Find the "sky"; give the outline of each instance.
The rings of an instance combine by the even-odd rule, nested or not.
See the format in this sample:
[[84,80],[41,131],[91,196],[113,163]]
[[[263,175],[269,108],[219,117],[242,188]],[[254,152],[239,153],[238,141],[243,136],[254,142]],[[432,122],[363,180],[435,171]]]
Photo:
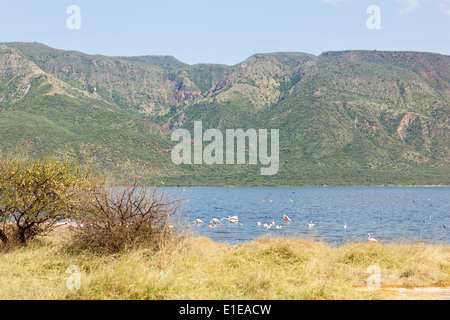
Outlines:
[[[316,55],[326,51],[361,49],[366,50],[424,51],[450,55],[450,0],[234,0],[220,1],[208,0],[118,1],[90,0],[0,0],[0,42],[18,41],[43,43],[54,48],[114,56],[170,55],[185,63],[217,63],[231,65],[241,62],[253,54],[284,51],[304,52]],[[378,11],[367,10],[375,5]],[[77,6],[77,11],[71,10],[73,5]]]

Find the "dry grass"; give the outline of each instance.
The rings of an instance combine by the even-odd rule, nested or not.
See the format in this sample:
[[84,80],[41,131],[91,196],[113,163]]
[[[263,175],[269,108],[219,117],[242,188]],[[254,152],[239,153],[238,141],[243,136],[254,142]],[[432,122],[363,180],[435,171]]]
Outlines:
[[[428,287],[433,286],[448,287],[450,283],[450,249],[448,245],[393,243],[387,244],[353,243],[338,247],[330,247],[323,243],[291,238],[263,238],[239,245],[217,244],[206,238],[188,237],[169,243],[156,253],[146,248],[137,248],[118,255],[97,255],[86,252],[75,253],[66,250],[66,244],[55,237],[49,243],[41,243],[0,254],[0,299],[276,299],[387,299],[393,297],[382,290],[365,290],[369,267],[375,265],[380,268],[381,287]],[[80,267],[81,289],[67,289],[66,281],[70,275],[64,272],[71,264]]]

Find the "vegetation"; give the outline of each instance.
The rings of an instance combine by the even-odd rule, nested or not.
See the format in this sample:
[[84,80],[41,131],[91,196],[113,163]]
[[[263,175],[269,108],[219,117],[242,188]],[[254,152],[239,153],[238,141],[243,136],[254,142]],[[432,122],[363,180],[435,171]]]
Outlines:
[[[238,245],[222,244],[182,234],[175,221],[178,201],[168,198],[158,189],[137,188],[141,185],[446,185],[450,183],[448,122],[450,77],[450,57],[428,53],[355,51],[327,52],[317,56],[298,53],[257,54],[234,66],[212,65],[186,65],[171,57],[107,57],[53,49],[40,44],[10,43],[0,46],[0,146],[17,153],[0,153],[0,299],[395,299],[382,289],[388,287],[448,287],[450,283],[450,250],[448,245],[417,243],[352,243],[337,247],[304,239],[282,238],[263,238]],[[276,176],[260,176],[258,167],[248,165],[176,166],[170,161],[170,130],[179,127],[190,129],[199,119],[206,128],[278,128],[280,132],[280,170]],[[380,269],[381,290],[367,290],[367,281],[373,266]],[[67,288],[70,266],[79,267],[81,283],[80,289]],[[124,188],[105,188],[115,182],[131,186]],[[106,182],[84,166],[100,171]]]
[[[263,238],[239,245],[219,244],[205,238],[186,237],[169,243],[156,253],[152,250],[142,247],[126,251],[119,255],[97,255],[88,251],[76,252],[67,249],[66,230],[61,230],[45,242],[35,243],[25,248],[17,249],[0,255],[0,299],[207,299],[229,299],[233,300],[254,299],[393,299],[398,298],[385,289],[389,287],[448,287],[450,280],[450,251],[447,245],[395,243],[386,244],[352,243],[339,247],[330,247],[325,244],[307,240],[287,238]],[[65,271],[72,265],[79,267],[80,289],[69,289],[66,284],[70,275]],[[373,276],[371,266],[377,266],[380,271],[380,290],[372,290],[368,284],[369,277]],[[413,296],[414,300],[428,297]]]
[[151,189],[144,187],[139,188],[135,184],[128,187],[96,190],[88,196],[93,198],[84,201],[82,210],[76,214],[75,218],[79,227],[73,229],[72,247],[78,250],[86,250],[108,254],[121,252],[127,248],[131,248],[141,245],[151,246],[156,250],[170,238],[174,236],[174,226],[170,222],[177,212],[179,201],[170,199],[158,188]]
[[0,156],[0,240],[6,244],[14,240],[24,244],[38,236],[46,234],[53,230],[63,220],[70,218],[79,210],[82,197],[91,192],[98,186],[95,176],[87,169],[82,168],[81,166],[47,156],[43,156],[37,160],[21,155],[16,155],[3,152]]
[[[450,100],[450,57],[443,55],[420,52],[350,51],[326,52],[318,56],[299,53],[257,54],[234,66],[201,64],[189,66],[171,57],[108,57],[54,49],[38,43],[7,43],[0,47],[0,146],[13,150],[25,150],[38,157],[44,153],[54,153],[72,160],[91,164],[108,176],[108,182],[132,183],[137,178],[141,184],[190,185],[319,185],[448,185],[450,181],[448,166],[449,150],[448,120]],[[192,129],[193,121],[203,120],[203,128],[234,129],[280,129],[280,169],[276,175],[262,177],[255,166],[244,165],[208,166],[174,166],[169,157],[174,144],[170,139],[170,130],[180,127]]]
[[178,201],[170,199],[158,189],[138,188],[136,184],[129,187],[112,189],[105,186],[103,181],[89,169],[49,156],[44,156],[37,160],[25,156],[4,152],[0,156],[0,238],[3,248],[8,249],[17,242],[24,246],[39,236],[44,236],[55,230],[58,226],[66,226],[73,230],[73,246],[77,249],[97,252],[116,253],[143,243],[157,247],[159,243],[172,234],[170,219],[177,213]]
[[[2,222],[0,260],[0,299],[284,299],[390,299],[395,297],[384,291],[385,287],[448,287],[450,283],[450,249],[448,245],[417,243],[351,243],[336,247],[306,239],[265,237],[237,245],[215,243],[206,238],[197,238],[183,233],[175,218],[178,210],[179,201],[168,197],[159,189],[139,188],[136,183],[126,188],[106,188],[98,176],[78,165],[49,156],[36,160],[23,156],[4,152],[0,160],[0,217]],[[77,286],[69,285],[70,280],[76,270],[79,282]],[[379,270],[374,286],[372,280],[373,270]],[[11,234],[18,238],[19,242],[10,242]]]

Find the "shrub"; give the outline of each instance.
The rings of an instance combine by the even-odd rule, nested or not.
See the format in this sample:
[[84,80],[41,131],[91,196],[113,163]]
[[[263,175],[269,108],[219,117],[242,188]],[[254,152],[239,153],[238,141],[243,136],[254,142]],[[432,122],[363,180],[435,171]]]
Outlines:
[[72,245],[76,248],[89,250],[107,254],[119,252],[127,248],[142,244],[158,249],[168,238],[174,236],[172,223],[172,218],[177,212],[179,205],[179,200],[172,200],[159,188],[138,187],[135,183],[128,187],[97,190],[92,194],[92,198],[84,202],[85,206],[76,219],[79,223],[77,228],[73,229],[74,233]]
[[0,240],[4,243],[9,243],[12,239],[25,244],[37,236],[47,234],[64,220],[71,217],[79,208],[80,200],[86,194],[97,188],[99,182],[90,169],[50,156],[43,156],[38,159],[34,159],[24,155],[7,153],[3,151],[0,155]]

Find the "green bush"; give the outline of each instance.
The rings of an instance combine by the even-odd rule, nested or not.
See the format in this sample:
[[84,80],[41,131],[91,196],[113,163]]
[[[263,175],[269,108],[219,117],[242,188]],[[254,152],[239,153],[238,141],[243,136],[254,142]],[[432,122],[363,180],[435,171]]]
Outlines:
[[99,181],[89,169],[67,161],[63,161],[51,156],[43,156],[37,159],[31,158],[21,154],[13,154],[6,152],[0,152],[0,240],[4,243],[8,243],[12,239],[25,244],[37,236],[46,234],[62,223],[66,219],[70,219],[79,207],[79,200],[89,193],[99,185]]

